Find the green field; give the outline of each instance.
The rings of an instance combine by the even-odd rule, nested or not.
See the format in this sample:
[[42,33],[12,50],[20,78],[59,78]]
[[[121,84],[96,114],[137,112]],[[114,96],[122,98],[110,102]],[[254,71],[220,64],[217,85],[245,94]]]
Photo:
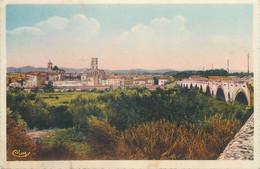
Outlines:
[[92,93],[84,92],[62,92],[58,93],[56,92],[54,93],[44,93],[38,94],[38,97],[45,101],[48,105],[53,106],[68,105],[72,99],[74,99],[79,96],[81,95],[83,98],[94,99],[101,93],[91,92]]

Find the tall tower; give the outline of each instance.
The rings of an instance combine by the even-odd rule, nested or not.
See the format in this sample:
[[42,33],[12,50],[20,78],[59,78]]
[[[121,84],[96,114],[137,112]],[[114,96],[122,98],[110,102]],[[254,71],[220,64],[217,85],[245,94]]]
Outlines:
[[91,58],[91,69],[98,69],[98,58]]
[[50,73],[52,70],[52,62],[50,60],[48,63],[48,72]]

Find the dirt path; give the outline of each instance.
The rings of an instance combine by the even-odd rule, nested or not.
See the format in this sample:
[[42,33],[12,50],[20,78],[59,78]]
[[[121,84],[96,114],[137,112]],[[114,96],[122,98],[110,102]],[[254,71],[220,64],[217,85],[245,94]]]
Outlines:
[[48,136],[51,135],[49,134],[55,131],[51,130],[42,130],[40,131],[31,131],[26,134],[30,137],[32,138],[30,139],[32,139],[35,144],[37,140]]

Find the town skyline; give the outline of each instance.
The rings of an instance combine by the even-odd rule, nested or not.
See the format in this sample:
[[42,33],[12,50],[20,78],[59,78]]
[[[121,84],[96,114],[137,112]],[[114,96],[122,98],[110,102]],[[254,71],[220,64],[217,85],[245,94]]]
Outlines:
[[[77,5],[46,5],[43,7],[35,5],[7,5],[7,67],[23,67],[29,65],[35,67],[46,67],[46,60],[51,59],[54,63],[59,63],[59,67],[70,68],[89,68],[91,57],[98,57],[100,61],[99,65],[102,69],[113,70],[145,69],[150,70],[164,69],[180,70],[204,70],[212,69],[212,63],[215,69],[227,69],[227,59],[230,63],[230,70],[236,70],[247,71],[247,54],[249,51],[250,57],[250,69],[253,70],[252,42],[253,36],[252,5],[243,4],[237,5],[180,5],[157,5],[156,7],[151,5],[85,5],[84,8]],[[203,10],[207,10],[207,16],[205,16]],[[23,13],[28,9],[30,12]],[[115,18],[112,20],[108,17]]]

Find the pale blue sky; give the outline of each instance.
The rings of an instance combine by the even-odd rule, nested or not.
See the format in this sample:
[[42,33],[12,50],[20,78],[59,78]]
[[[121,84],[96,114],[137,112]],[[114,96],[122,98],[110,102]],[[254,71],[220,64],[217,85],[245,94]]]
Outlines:
[[[252,47],[253,23],[253,6],[249,4],[209,4],[205,5],[197,4],[165,4],[157,5],[159,4],[127,5],[128,4],[120,5],[90,5],[7,5],[6,11],[7,15],[6,24],[7,30],[11,32],[18,28],[27,27],[34,28],[36,23],[37,24],[55,16],[66,19],[72,18],[76,14],[84,15],[88,19],[93,18],[99,23],[97,36],[83,42],[85,43],[105,43],[117,38],[117,36],[126,32],[134,34],[131,30],[139,24],[149,27],[152,21],[156,18],[165,18],[171,20],[172,17],[180,16],[184,18],[185,30],[191,34],[190,38],[195,41],[186,45],[186,49],[192,48],[196,41],[200,41],[201,45],[193,49],[199,51],[197,55],[202,55],[201,50],[203,50],[203,44],[209,45],[209,41],[206,37],[213,37],[215,44],[215,40],[224,40],[234,46],[232,39],[236,42],[239,38],[242,44],[234,45],[238,48],[245,48],[250,51]],[[15,63],[14,60],[19,52],[14,49],[12,45],[22,39],[20,37],[12,37],[17,34],[7,34],[7,51],[13,61],[8,63],[9,66],[22,66],[23,62],[19,62]],[[175,68],[168,65],[166,67],[162,61],[158,62],[155,61],[145,68]],[[111,56],[106,55],[108,49],[102,49],[104,53],[96,52],[96,54],[106,63]],[[199,61],[195,67],[190,64],[184,64],[177,69],[194,69],[199,66]],[[128,51],[128,54],[115,52],[117,50],[126,50],[118,47],[118,49],[114,48],[112,50],[113,55],[121,55],[132,56]],[[133,56],[139,54],[141,58],[150,54],[143,51],[137,53],[133,52]],[[127,68],[142,68],[142,64],[130,66],[132,65],[122,64]],[[178,37],[175,42],[168,42],[164,44],[170,47],[182,39]],[[167,63],[167,58],[177,57],[176,54],[180,57],[183,53],[179,52],[174,55],[164,56]],[[59,54],[54,50],[53,53],[48,53],[49,57],[54,57]],[[235,48],[225,52],[228,54],[222,60],[226,60],[230,52],[234,52]],[[23,43],[23,46],[22,50],[32,47]],[[201,59],[201,62],[208,59],[204,57],[197,57],[196,60]],[[118,61],[123,56],[115,56],[114,61]],[[220,68],[225,66],[220,62],[215,64]],[[42,66],[40,64],[32,61],[32,65]],[[210,50],[206,52],[214,53],[218,52],[216,48],[216,51]],[[94,56],[95,52],[89,51],[89,55]],[[187,62],[189,55],[186,53],[182,55],[188,57],[185,59]],[[209,64],[211,57],[209,57],[207,62],[202,64]],[[192,60],[195,56],[191,56],[190,62],[194,63]],[[114,69],[119,69],[121,66],[114,66]],[[164,50],[166,48],[160,48],[157,52]],[[39,43],[38,49],[44,45]],[[150,44],[150,48],[154,48],[154,44]],[[149,44],[143,43],[148,49]],[[113,67],[106,66],[112,70]],[[74,44],[69,44],[71,48]],[[34,46],[36,51],[38,46]],[[221,51],[219,55],[224,55]],[[38,43],[39,39],[34,41]],[[82,60],[82,54],[79,54]],[[83,64],[78,67],[84,67]],[[132,50],[138,49],[133,47]],[[55,43],[63,41],[63,39]],[[41,59],[36,59],[37,62]],[[140,59],[140,62],[145,61]],[[168,38],[166,36],[162,38]],[[242,43],[245,40],[245,44]],[[217,49],[223,49],[220,47]],[[80,63],[75,63],[75,65]]]
[[144,5],[87,5],[7,5],[7,29],[10,30],[18,27],[27,26],[32,26],[36,23],[47,19],[53,16],[58,16],[68,18],[72,16],[76,13],[80,13],[88,17],[92,17],[98,20],[104,28],[109,28],[124,31],[138,23],[149,23],[152,18],[159,17],[171,17],[177,15],[181,15],[187,18],[188,21],[187,26],[197,33],[213,32],[227,34],[233,33],[242,34],[252,34],[253,21],[252,14],[253,12],[251,4],[230,4],[220,5],[222,4],[201,5],[197,4],[189,5],[183,5],[179,4],[175,5],[168,4],[156,5],[158,4]]

